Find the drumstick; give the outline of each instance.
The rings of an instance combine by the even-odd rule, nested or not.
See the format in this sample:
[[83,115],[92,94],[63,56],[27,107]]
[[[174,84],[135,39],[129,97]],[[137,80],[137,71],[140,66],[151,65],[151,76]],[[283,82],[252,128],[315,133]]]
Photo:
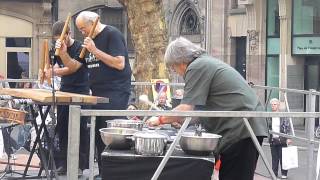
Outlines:
[[[92,38],[93,37],[93,33],[94,33],[96,27],[99,20],[99,16],[97,17],[96,18],[91,29],[90,30],[88,37]],[[86,50],[86,49],[87,48],[83,47],[79,56],[80,60],[81,59],[84,57]]]
[[[68,15],[65,23],[61,34],[59,40],[62,42],[66,33],[67,33],[66,30],[67,32],[67,28],[71,19],[71,13],[68,14]],[[59,56],[60,50],[60,48],[56,48],[55,53],[56,56]]]
[[[44,57],[45,65],[44,69],[49,69],[50,67],[49,52],[48,40],[46,38],[44,46],[45,53],[44,51]],[[47,77],[46,79],[49,85],[51,85],[51,77]]]
[[44,75],[45,59],[45,47],[46,41],[44,40],[43,42],[42,51],[40,65],[40,72],[38,72],[42,74],[39,74],[40,78],[40,84],[43,84],[44,80]]

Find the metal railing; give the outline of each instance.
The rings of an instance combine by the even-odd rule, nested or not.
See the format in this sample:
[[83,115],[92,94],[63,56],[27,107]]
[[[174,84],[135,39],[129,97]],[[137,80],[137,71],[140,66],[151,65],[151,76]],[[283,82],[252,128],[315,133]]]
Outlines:
[[[91,116],[91,121],[90,140],[90,179],[93,179],[93,163],[94,155],[93,146],[94,148],[95,121],[97,116],[169,116],[196,117],[240,117],[244,118],[253,117],[278,117],[301,118],[306,119],[305,131],[308,133],[306,138],[283,134],[282,133],[270,132],[282,136],[303,141],[307,143],[308,158],[307,161],[307,180],[311,180],[315,179],[315,170],[313,162],[315,158],[314,154],[315,144],[319,144],[319,141],[315,140],[314,136],[315,126],[315,118],[320,118],[320,112],[315,112],[316,102],[316,96],[320,96],[320,92],[313,90],[302,90],[255,85],[251,85],[251,87],[257,90],[262,90],[267,93],[274,90],[286,93],[295,93],[303,95],[307,97],[307,105],[306,112],[274,112],[230,111],[207,111],[203,112],[199,111],[195,112],[190,111],[186,112],[156,111],[142,111],[144,110],[131,111],[88,110],[90,109],[83,110],[76,106],[72,106],[70,109],[69,133],[68,137],[69,141],[68,158],[68,162],[73,162],[68,164],[68,179],[77,179],[77,173],[78,171],[76,162],[78,157],[77,153],[79,150],[79,144],[77,144],[78,130],[79,132],[78,125],[80,116]],[[0,80],[0,82],[35,82],[38,80],[26,79],[9,79],[5,80]],[[138,90],[144,86],[150,86],[156,83],[144,82],[132,82],[132,85],[136,86],[137,90]],[[183,87],[185,83],[163,83],[173,87]],[[289,108],[289,104],[287,103],[287,109]]]
[[[70,106],[70,114],[69,127],[72,127],[72,131],[70,131],[69,137],[70,149],[68,149],[68,179],[77,179],[77,168],[78,156],[76,155],[79,150],[79,141],[78,137],[79,133],[79,129],[78,127],[80,116],[91,116],[91,125],[92,123],[90,134],[90,158],[89,162],[90,170],[90,179],[93,179],[93,159],[94,153],[93,149],[94,145],[95,127],[95,121],[97,116],[170,116],[193,117],[239,117],[243,118],[256,117],[285,117],[316,118],[320,117],[320,112],[264,112],[242,111],[182,111],[154,111],[138,110],[134,111],[122,110],[84,110],[80,109],[80,106]],[[310,176],[308,179],[309,180],[313,179]],[[313,141],[307,141],[313,144]]]

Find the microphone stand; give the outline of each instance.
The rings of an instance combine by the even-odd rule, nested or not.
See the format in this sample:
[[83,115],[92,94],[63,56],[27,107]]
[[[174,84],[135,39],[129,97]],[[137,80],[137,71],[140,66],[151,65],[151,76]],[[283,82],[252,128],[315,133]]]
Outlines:
[[[50,54],[50,60],[52,65],[51,68],[51,75],[52,81],[51,79],[52,85],[52,105],[53,116],[50,118],[52,119],[51,126],[52,126],[57,123],[56,119],[56,115],[55,111],[56,107],[56,101],[55,86],[54,75],[55,77],[54,68],[55,63],[54,58],[55,58],[54,53],[52,54]],[[49,158],[48,163],[51,163],[52,166],[50,167],[52,168],[56,178],[59,179],[56,175],[56,168],[53,155],[53,147],[55,137],[55,133],[52,133],[52,129],[49,133],[48,131],[48,140],[49,140],[48,144],[49,150],[48,148]],[[51,156],[53,159],[52,158],[50,162],[50,160]],[[50,116],[50,113],[49,114]]]
[[51,69],[52,85],[52,104],[54,115],[52,119],[52,123],[55,124],[56,124],[56,118],[55,113],[56,101],[55,90],[54,75],[55,75],[54,70],[54,54],[51,54],[50,57],[51,62],[52,66]]

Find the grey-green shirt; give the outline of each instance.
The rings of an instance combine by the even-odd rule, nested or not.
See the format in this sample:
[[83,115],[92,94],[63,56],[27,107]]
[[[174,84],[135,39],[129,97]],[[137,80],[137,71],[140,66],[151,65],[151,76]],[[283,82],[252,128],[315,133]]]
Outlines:
[[[188,66],[184,77],[185,82],[184,93],[184,97],[181,103],[184,104],[195,105],[196,109],[200,110],[215,111],[263,111],[263,108],[256,94],[239,73],[234,69],[220,60],[204,55],[203,55],[191,62]],[[223,152],[232,144],[242,139],[250,137],[250,135],[243,122],[242,118],[202,118],[201,122],[206,130],[209,132],[222,135],[220,142],[217,149],[217,152]],[[249,118],[250,123],[256,136],[267,136],[268,132],[266,119]]]

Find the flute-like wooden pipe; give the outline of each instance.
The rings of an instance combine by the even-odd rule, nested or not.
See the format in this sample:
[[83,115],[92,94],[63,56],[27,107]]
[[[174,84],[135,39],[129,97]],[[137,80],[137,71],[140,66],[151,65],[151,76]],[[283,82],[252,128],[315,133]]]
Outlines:
[[[92,38],[98,22],[99,20],[99,16],[97,17],[96,18],[91,29],[90,30],[88,37]],[[83,47],[79,56],[79,57],[81,60],[84,56],[86,52],[86,48]]]
[[[49,48],[48,41],[46,38],[44,46],[44,52],[45,50],[44,55],[44,60],[45,64],[44,69],[46,70],[50,68],[50,64],[49,53]],[[49,85],[51,85],[51,74],[48,78],[47,76],[46,79]]]
[[[66,20],[61,34],[59,38],[60,41],[62,42],[66,33],[67,33],[66,30],[67,32],[67,28],[71,19],[71,13],[69,13]],[[60,48],[56,48],[55,53],[56,56],[59,56],[60,52]]]
[[42,47],[42,51],[40,63],[39,74],[40,79],[38,80],[40,80],[40,84],[43,84],[45,76],[44,70],[45,64],[45,48],[46,40],[44,40],[43,43]]

